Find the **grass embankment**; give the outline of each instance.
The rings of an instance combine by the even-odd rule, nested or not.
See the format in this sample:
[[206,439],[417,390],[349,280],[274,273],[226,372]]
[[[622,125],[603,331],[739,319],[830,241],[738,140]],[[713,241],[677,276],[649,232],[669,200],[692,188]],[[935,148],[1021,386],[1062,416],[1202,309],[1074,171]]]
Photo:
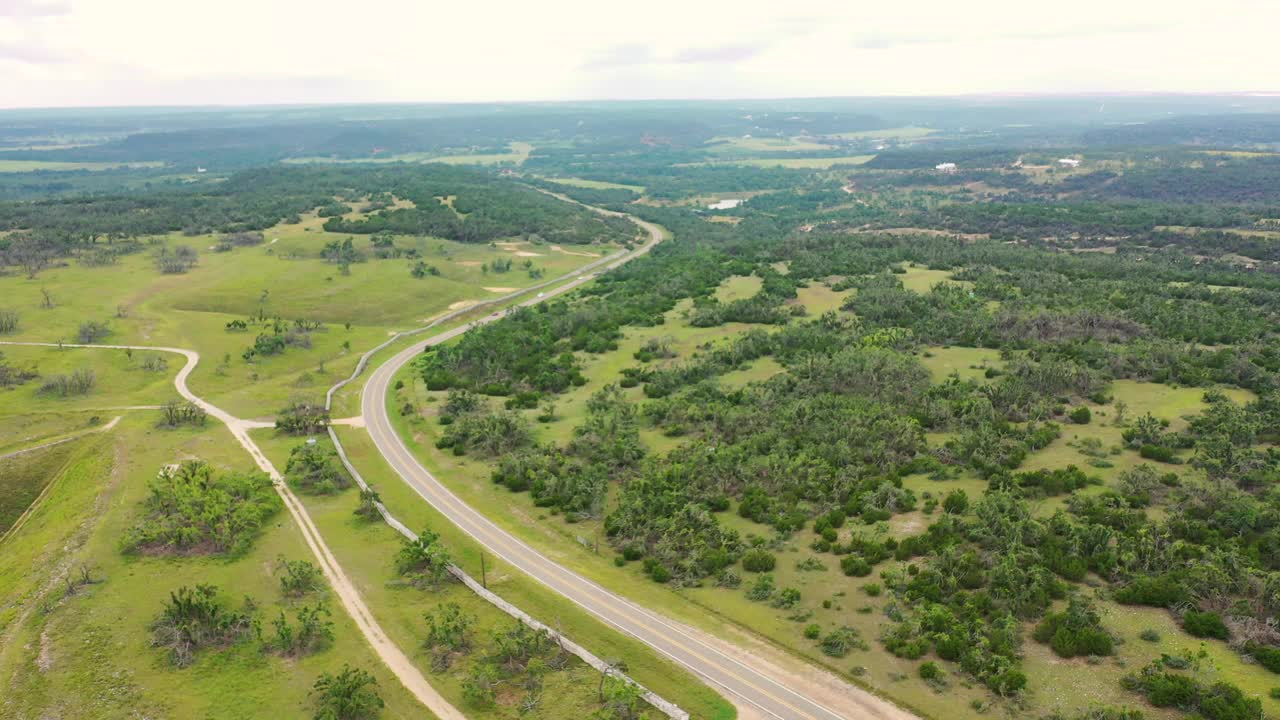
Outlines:
[[[164,431],[153,429],[154,416],[127,417],[113,432],[77,441],[68,462],[53,481],[49,495],[33,511],[21,529],[0,546],[0,595],[8,600],[0,612],[0,716],[19,718],[53,717],[106,718],[149,716],[219,718],[309,718],[314,713],[307,693],[321,671],[338,671],[345,662],[369,670],[377,679],[388,718],[421,718],[428,714],[381,665],[341,607],[332,602],[335,644],[319,654],[289,661],[261,651],[257,642],[247,642],[222,650],[201,652],[193,666],[178,671],[167,662],[164,651],[150,646],[148,628],[169,592],[183,585],[215,584],[234,607],[246,596],[254,598],[266,633],[271,633],[270,620],[290,604],[281,598],[275,558],[305,559],[311,557],[300,533],[282,511],[243,557],[124,557],[118,548],[121,535],[135,520],[138,504],[147,493],[147,481],[164,464],[198,456],[223,467],[249,469],[249,458],[224,429]],[[80,566],[88,567],[94,582],[66,595],[66,578],[78,578]]]

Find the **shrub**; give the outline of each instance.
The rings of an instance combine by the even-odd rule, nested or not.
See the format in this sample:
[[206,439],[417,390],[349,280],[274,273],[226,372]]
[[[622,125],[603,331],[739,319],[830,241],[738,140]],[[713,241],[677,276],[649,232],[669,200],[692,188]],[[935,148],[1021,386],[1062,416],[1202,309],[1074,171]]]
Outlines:
[[1086,406],[1080,406],[1072,411],[1069,416],[1072,422],[1079,424],[1087,424],[1091,421],[1092,415],[1090,408]]
[[815,623],[807,625],[803,632],[805,638],[812,640],[819,638],[821,634],[821,629],[819,625]]
[[881,585],[877,583],[869,583],[862,586],[862,591],[867,595],[871,597],[876,597],[880,595],[882,591]]
[[872,570],[871,566],[864,558],[854,555],[845,556],[841,561],[841,568],[845,575],[853,577],[864,577],[870,574]]
[[324,406],[323,402],[314,400],[296,399],[277,414],[275,426],[278,431],[292,435],[314,435],[326,430],[329,424],[329,412]]
[[340,462],[331,443],[309,440],[292,448],[285,470],[285,477],[292,486],[303,492],[314,494],[332,494],[351,486],[352,479]]
[[943,679],[944,673],[936,662],[929,661],[920,665],[918,672],[920,678],[928,682],[935,682]]
[[291,624],[283,610],[273,622],[274,636],[265,643],[267,648],[280,654],[292,657],[308,655],[328,647],[334,639],[333,622],[328,619],[332,614],[322,603],[311,606],[301,606],[296,613],[297,624]]
[[371,674],[361,669],[354,669],[344,664],[343,670],[339,674],[322,673],[313,686],[312,695],[316,699],[316,720],[366,720],[377,717],[385,704],[376,691],[377,680]]
[[1262,666],[1272,672],[1280,674],[1280,648],[1264,645],[1254,642],[1247,642],[1244,647],[1245,652],[1251,656]]
[[1114,650],[1114,641],[1108,633],[1101,628],[1099,616],[1085,600],[1073,596],[1065,612],[1048,614],[1035,628],[1033,636],[1037,642],[1048,643],[1055,653],[1061,657],[1068,658],[1079,656],[1110,656]]
[[109,327],[106,323],[98,321],[85,321],[79,327],[77,334],[78,342],[82,344],[92,344],[108,336],[111,332]]
[[820,648],[825,655],[837,658],[844,658],[852,649],[862,649],[866,647],[857,630],[846,626],[829,632],[821,641]]
[[1153,629],[1145,629],[1139,634],[1139,638],[1147,642],[1155,643],[1160,641],[1161,639],[1159,632]]
[[800,602],[801,594],[798,589],[789,587],[783,589],[773,601],[773,606],[778,608],[787,609],[795,607]]
[[17,331],[19,324],[19,315],[16,310],[4,309],[0,311],[0,334],[9,334]]
[[204,409],[190,401],[170,401],[161,408],[162,416],[158,426],[164,428],[174,428],[184,425],[189,425],[195,427],[203,427],[207,421],[207,415]]
[[1159,607],[1172,607],[1188,601],[1190,596],[1180,577],[1172,574],[1150,576],[1140,576],[1114,593],[1115,600],[1123,604]]
[[325,586],[320,568],[311,562],[304,560],[289,560],[280,555],[277,559],[277,568],[280,572],[280,583],[282,593],[289,597],[299,597],[321,589]]
[[55,375],[48,378],[41,385],[37,393],[45,395],[53,395],[64,398],[76,395],[86,395],[92,390],[96,383],[96,375],[92,369],[81,368],[68,375]]
[[1193,610],[1189,610],[1183,615],[1182,622],[1183,629],[1193,636],[1201,638],[1213,638],[1223,640],[1229,640],[1230,632],[1219,614],[1214,612],[1201,612]]
[[759,576],[746,593],[747,598],[753,601],[761,602],[769,599],[774,594],[774,579],[772,575],[767,573]]
[[151,625],[152,646],[168,649],[170,661],[177,667],[186,667],[193,662],[198,651],[208,647],[222,647],[253,636],[257,626],[249,612],[233,612],[228,610],[218,596],[217,588],[210,585],[197,585],[194,589],[184,586],[171,593],[159,616]]
[[750,572],[761,573],[770,572],[775,569],[776,563],[776,557],[771,553],[758,547],[747,552],[743,555],[742,562],[743,569]]
[[452,565],[451,555],[439,540],[439,535],[429,530],[425,530],[415,538],[404,542],[396,557],[396,568],[399,573],[409,579],[415,586],[435,588],[451,577],[449,570]]

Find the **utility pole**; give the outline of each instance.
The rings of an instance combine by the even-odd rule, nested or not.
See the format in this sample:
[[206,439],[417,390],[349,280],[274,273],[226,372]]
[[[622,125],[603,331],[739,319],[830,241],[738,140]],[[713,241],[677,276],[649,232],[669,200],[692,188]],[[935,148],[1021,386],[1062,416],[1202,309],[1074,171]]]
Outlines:
[[482,551],[481,555],[481,559],[482,586],[487,590],[487,577],[485,557],[484,553]]

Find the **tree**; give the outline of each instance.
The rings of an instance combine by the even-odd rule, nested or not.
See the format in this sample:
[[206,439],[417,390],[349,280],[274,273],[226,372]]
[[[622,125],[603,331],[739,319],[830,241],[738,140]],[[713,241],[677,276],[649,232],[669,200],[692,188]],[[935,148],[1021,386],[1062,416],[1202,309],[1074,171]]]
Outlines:
[[626,679],[605,673],[601,687],[601,707],[592,714],[592,720],[638,720],[642,715],[642,711],[646,704],[640,688]]
[[90,320],[82,322],[78,329],[77,336],[78,342],[82,344],[92,344],[108,336],[111,332],[109,326],[104,322]]
[[315,696],[316,708],[315,720],[369,720],[380,715],[384,703],[377,691],[377,681],[371,674],[362,669],[354,669],[345,664],[342,670],[339,674],[322,673],[313,686],[312,694]]
[[7,253],[10,262],[23,268],[27,275],[28,279],[32,279],[56,257],[56,249],[53,243],[49,239],[29,233],[22,233],[11,239]]

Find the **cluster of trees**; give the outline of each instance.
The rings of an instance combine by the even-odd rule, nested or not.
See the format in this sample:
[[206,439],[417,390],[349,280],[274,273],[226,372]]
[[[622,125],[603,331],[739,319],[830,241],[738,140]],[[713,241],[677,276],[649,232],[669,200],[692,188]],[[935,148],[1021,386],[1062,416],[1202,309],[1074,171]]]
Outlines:
[[149,484],[149,494],[142,504],[140,517],[122,538],[122,549],[128,553],[169,554],[238,554],[247,550],[268,521],[281,510],[282,505],[272,486],[270,478],[263,473],[219,472],[203,460],[187,460],[177,465],[164,467]]

